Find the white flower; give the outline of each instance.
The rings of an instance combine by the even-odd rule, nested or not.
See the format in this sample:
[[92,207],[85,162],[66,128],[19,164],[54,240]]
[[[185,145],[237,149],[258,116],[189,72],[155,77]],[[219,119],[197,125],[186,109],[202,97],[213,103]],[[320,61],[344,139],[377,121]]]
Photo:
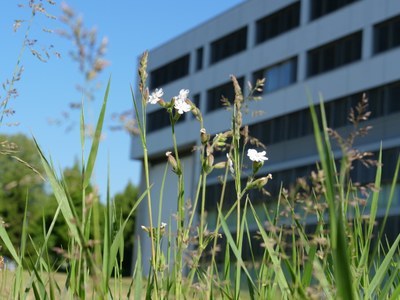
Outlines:
[[266,151],[258,152],[254,149],[248,149],[247,155],[251,161],[252,160],[254,162],[262,162],[269,159],[264,155],[266,155]]
[[156,90],[149,96],[148,103],[152,104],[156,104],[160,100],[164,93],[163,92],[162,88],[158,89],[154,89]]
[[184,112],[188,112],[191,110],[191,106],[185,101],[189,92],[189,90],[181,90],[178,96],[174,97],[175,102],[174,106],[176,110],[177,110],[179,114],[183,114]]
[[183,114],[185,112],[189,112],[191,110],[191,106],[185,102],[184,101],[180,102],[181,101],[176,101],[174,106],[177,111],[178,109],[178,113],[181,114]]
[[175,100],[178,101],[183,101],[183,102],[188,98],[189,90],[187,89],[181,89],[178,96],[175,97]]
[[229,168],[231,173],[234,174],[234,171],[233,162],[230,157],[228,153],[226,153],[226,156],[228,160]]
[[161,222],[160,228],[163,229],[167,226],[167,223]]

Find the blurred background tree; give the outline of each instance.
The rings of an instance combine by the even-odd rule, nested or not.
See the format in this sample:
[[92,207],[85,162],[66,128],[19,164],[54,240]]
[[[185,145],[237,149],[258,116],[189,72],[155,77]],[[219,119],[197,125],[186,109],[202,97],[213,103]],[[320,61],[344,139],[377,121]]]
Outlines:
[[[114,199],[114,203],[116,215],[116,224],[121,224],[128,216],[130,211],[137,200],[139,193],[139,189],[130,182],[129,181],[123,192],[115,195]],[[124,252],[123,271],[122,269],[123,276],[129,276],[131,271],[133,251],[134,237],[135,221],[135,217],[136,216],[132,215],[128,222],[124,232]]]
[[0,215],[6,227],[12,243],[18,248],[20,241],[22,229],[22,221],[24,216],[25,204],[28,200],[27,218],[30,225],[28,229],[28,233],[33,236],[37,235],[35,231],[40,227],[40,208],[48,204],[49,196],[46,192],[45,181],[40,174],[42,170],[40,159],[35,145],[33,141],[22,134],[17,135],[0,135],[0,202]]

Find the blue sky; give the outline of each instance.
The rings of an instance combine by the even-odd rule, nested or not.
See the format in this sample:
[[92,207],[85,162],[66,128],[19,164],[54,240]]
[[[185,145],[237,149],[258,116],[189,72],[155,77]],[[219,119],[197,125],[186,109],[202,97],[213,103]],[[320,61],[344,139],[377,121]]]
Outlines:
[[[107,36],[109,41],[106,59],[112,63],[98,79],[102,84],[96,95],[96,100],[86,107],[86,119],[89,124],[95,122],[109,75],[112,79],[105,128],[105,138],[100,147],[94,178],[94,182],[99,186],[100,193],[104,196],[107,177],[107,161],[110,160],[110,183],[112,195],[123,190],[129,180],[136,184],[140,183],[140,162],[129,160],[130,138],[126,132],[106,130],[109,126],[116,125],[111,118],[112,114],[132,109],[130,86],[135,84],[137,58],[144,50],[154,48],[184,32],[240,3],[245,0],[203,0],[199,1],[177,0],[150,0],[142,1],[124,0],[116,1],[73,0],[65,2],[82,16],[86,27],[97,27],[98,36]],[[80,159],[79,111],[71,111],[68,107],[69,103],[81,101],[82,95],[75,89],[76,85],[82,82],[82,76],[79,72],[77,63],[73,62],[68,53],[74,48],[70,41],[44,31],[43,28],[54,30],[64,28],[62,22],[35,15],[28,38],[37,40],[35,48],[39,50],[43,48],[49,49],[50,54],[55,51],[61,54],[61,58],[53,56],[45,63],[37,60],[27,48],[21,58],[21,64],[25,68],[20,82],[16,84],[19,96],[9,101],[9,107],[15,110],[15,115],[5,119],[4,123],[19,122],[18,126],[0,126],[0,133],[7,134],[22,133],[35,136],[45,153],[52,157],[54,164],[61,169],[73,165],[75,159]],[[2,41],[0,60],[0,82],[11,78],[20,52],[23,39],[27,29],[27,22],[23,22],[17,32],[12,31],[14,20],[29,20],[31,13],[27,7],[18,7],[17,4],[29,2],[25,0],[15,1],[9,0],[3,2],[0,14],[0,36]],[[55,6],[46,5],[48,12],[56,16],[61,16],[61,1],[57,1]],[[69,120],[61,125],[50,125],[49,119],[62,119],[63,112],[69,113]],[[66,129],[70,123],[76,123],[73,129],[67,132]],[[87,151],[90,145],[89,140],[86,146]],[[0,95],[5,97],[2,89]]]

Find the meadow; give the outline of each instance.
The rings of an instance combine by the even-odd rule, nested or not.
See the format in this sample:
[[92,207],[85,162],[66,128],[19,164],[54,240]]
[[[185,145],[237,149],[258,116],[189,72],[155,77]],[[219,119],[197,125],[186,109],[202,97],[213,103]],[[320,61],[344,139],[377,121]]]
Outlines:
[[[124,298],[135,299],[274,299],[398,299],[400,295],[399,235],[391,242],[385,236],[385,224],[395,195],[400,163],[398,159],[390,191],[384,200],[380,191],[383,166],[381,152],[373,159],[353,147],[353,141],[369,131],[362,125],[369,115],[367,98],[362,98],[357,106],[349,112],[349,119],[355,127],[349,138],[341,137],[339,133],[327,127],[323,103],[316,106],[310,104],[316,146],[319,154],[316,170],[304,178],[299,178],[293,191],[282,188],[274,203],[264,203],[262,212],[253,205],[253,191],[266,192],[274,174],[260,174],[259,170],[268,160],[262,142],[252,138],[242,120],[248,102],[258,100],[257,93],[262,90],[264,80],[258,80],[245,96],[235,77],[231,77],[235,99],[224,99],[231,113],[231,129],[212,136],[207,132],[201,112],[190,100],[189,91],[184,89],[168,101],[164,99],[162,90],[150,91],[147,86],[147,51],[140,60],[139,74],[141,98],[136,99],[132,87],[132,100],[138,127],[137,132],[143,148],[143,161],[145,189],[131,208],[128,216],[121,220],[109,194],[105,200],[105,211],[101,210],[98,197],[89,197],[88,191],[97,157],[109,93],[112,88],[111,79],[108,83],[94,133],[89,146],[85,133],[85,114],[82,107],[80,118],[82,156],[80,162],[80,186],[81,202],[79,208],[71,199],[68,184],[55,168],[50,158],[43,153],[39,141],[35,141],[45,177],[54,193],[57,209],[50,223],[43,227],[42,242],[36,245],[27,232],[29,215],[25,209],[20,246],[12,245],[5,226],[0,226],[0,238],[16,265],[15,271],[0,270],[0,296],[5,299],[120,299]],[[146,108],[150,105],[160,105],[169,113],[174,151],[166,153],[165,164],[175,175],[178,188],[176,214],[176,232],[172,232],[170,223],[163,223],[160,216],[153,216],[150,208],[156,205],[163,206],[163,199],[152,199],[152,182],[146,145]],[[200,158],[201,168],[196,191],[191,208],[187,208],[184,196],[184,176],[174,128],[182,114],[193,114],[199,123],[199,146],[196,153]],[[121,271],[124,263],[124,232],[130,219],[135,215],[138,205],[143,202],[148,207],[149,226],[142,226],[151,244],[150,270],[144,270],[139,242],[135,246],[139,249],[132,276],[124,278]],[[207,176],[216,169],[223,170],[220,200],[215,204],[218,211],[214,228],[208,227],[205,208]],[[48,254],[55,251],[47,246],[59,217],[68,227],[69,247],[58,253],[59,259],[54,262]],[[362,187],[351,181],[349,174],[355,161],[362,161],[376,170],[374,183]],[[231,206],[224,205],[227,180],[233,180],[235,193]],[[387,203],[385,216],[378,221],[378,205],[382,200]],[[332,152],[332,143],[338,143],[342,153],[338,159]],[[249,223],[256,224],[258,230],[256,238],[249,232]],[[225,160],[216,163],[214,157],[221,150],[224,154]],[[35,250],[26,255],[26,248],[28,244]],[[235,231],[229,227],[228,223],[236,224]]]

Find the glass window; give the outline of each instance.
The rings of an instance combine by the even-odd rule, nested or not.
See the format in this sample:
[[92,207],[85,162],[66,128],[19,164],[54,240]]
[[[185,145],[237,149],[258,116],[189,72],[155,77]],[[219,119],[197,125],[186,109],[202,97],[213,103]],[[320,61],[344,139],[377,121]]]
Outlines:
[[343,7],[358,1],[360,0],[311,0],[310,6],[311,10],[311,20],[313,20],[321,17],[339,9]]
[[383,22],[379,23],[374,26],[374,53],[380,53],[396,47],[400,46],[400,15],[390,19]]
[[191,55],[187,54],[165,65],[150,72],[150,89],[159,88],[166,84],[188,75],[189,73],[189,64],[190,56]]
[[[223,107],[221,101],[222,97],[226,98],[227,99],[231,102],[233,102],[235,97],[234,89],[233,87],[233,83],[230,81],[221,85],[208,90],[207,93],[207,112],[209,112]],[[243,90],[244,82],[244,77],[240,77],[242,78],[237,78],[239,84],[242,88]]]
[[273,137],[272,143],[277,143],[283,141],[287,139],[287,116],[283,116],[273,119],[273,134],[272,139]]
[[361,59],[362,39],[362,32],[359,31],[330,43],[308,51],[307,57],[308,61],[308,65],[307,72],[309,77],[315,75],[328,71]]
[[276,12],[261,19],[256,22],[256,43],[258,44],[277,36],[299,26],[300,20],[300,1],[297,2],[282,9]]
[[196,50],[196,71],[198,71],[202,69],[203,67],[203,47],[201,47]]
[[[162,108],[147,114],[147,120],[146,125],[147,123],[147,129],[148,133],[150,133],[166,127],[170,127],[170,119],[169,114],[166,110]],[[182,114],[184,115],[180,115],[180,117],[177,122],[181,122],[185,120],[186,114]]]
[[392,113],[400,111],[400,83],[397,83],[390,86],[389,85],[388,92],[388,99],[389,109],[389,113]]
[[300,136],[301,124],[301,116],[300,111],[298,111],[288,115],[288,139],[294,139],[299,137]]
[[269,67],[265,68],[254,73],[254,80],[265,78],[266,80],[264,88],[264,93],[266,93],[274,91],[287,86],[297,81],[297,57],[285,61]]
[[247,27],[244,27],[219,39],[211,43],[211,49],[210,64],[213,64],[231,56],[240,52],[246,49],[247,43]]

